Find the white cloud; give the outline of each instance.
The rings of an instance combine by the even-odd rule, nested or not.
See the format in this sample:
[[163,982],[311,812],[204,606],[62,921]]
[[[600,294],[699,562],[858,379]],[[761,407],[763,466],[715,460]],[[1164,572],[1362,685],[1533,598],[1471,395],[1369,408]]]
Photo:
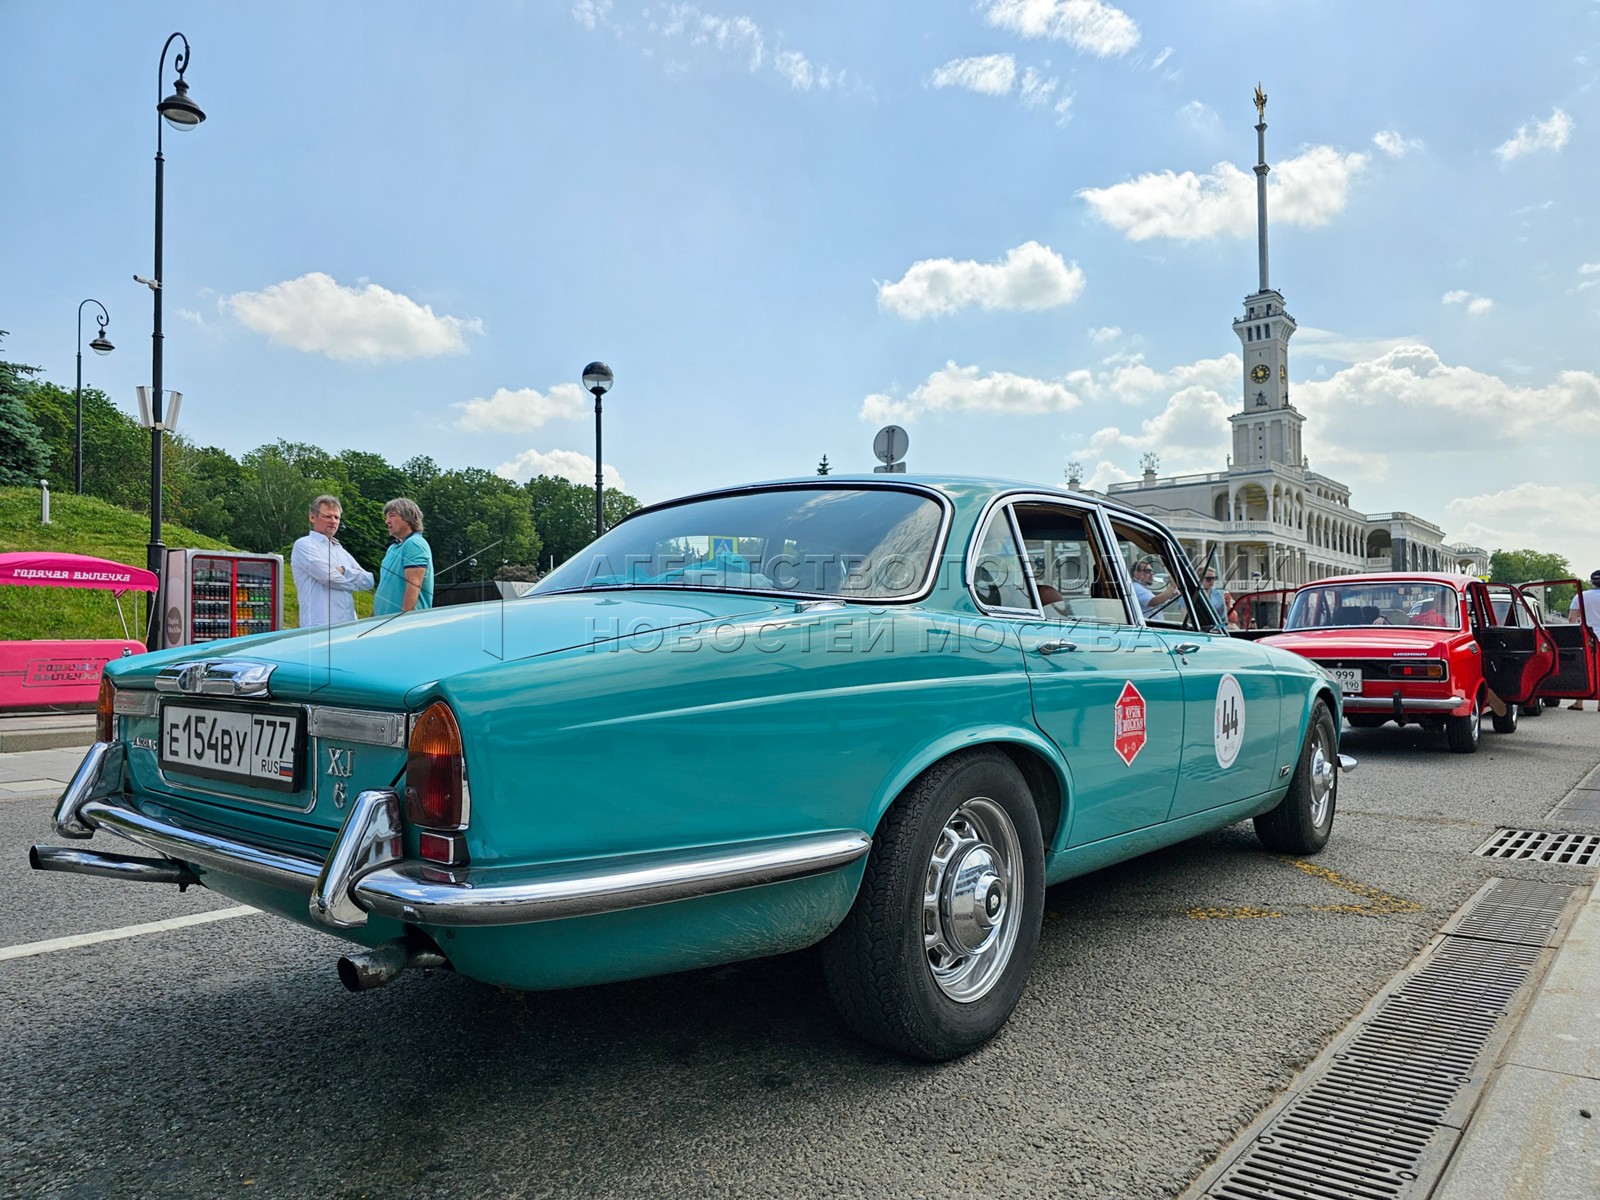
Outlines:
[[1373,142],[1380,151],[1392,158],[1400,158],[1412,151],[1423,149],[1423,142],[1419,139],[1406,139],[1393,130],[1383,130],[1373,136]]
[[[1566,483],[1547,484],[1522,482],[1506,488],[1451,500],[1446,506],[1453,532],[1452,536],[1490,550],[1548,549],[1557,546],[1583,546],[1592,540],[1591,514],[1600,503],[1600,491],[1584,491]],[[1581,559],[1569,563],[1581,578],[1597,565]]]
[[986,309],[1038,310],[1070,303],[1081,294],[1086,280],[1076,263],[1068,264],[1051,249],[1031,241],[1009,251],[1002,262],[987,264],[949,259],[922,260],[914,264],[899,281],[878,284],[878,307],[908,319],[953,313],[975,304]]
[[1505,163],[1527,154],[1540,150],[1560,151],[1567,143],[1574,127],[1573,119],[1558,107],[1547,120],[1536,123],[1532,126],[1524,125],[1519,127],[1515,135],[1495,149],[1496,155]]
[[1310,326],[1300,325],[1294,339],[1293,348],[1296,356],[1348,364],[1369,361],[1400,347],[1417,343],[1416,336],[1407,335],[1371,337],[1359,337],[1340,334]]
[[469,432],[521,432],[535,429],[552,420],[568,419],[583,415],[587,409],[588,394],[575,383],[563,383],[552,387],[546,395],[530,388],[511,390],[500,388],[489,398],[476,398],[451,405],[463,411],[457,422],[458,427]]
[[1441,301],[1445,304],[1464,304],[1469,315],[1474,316],[1480,316],[1485,315],[1492,310],[1494,303],[1492,299],[1461,290],[1454,290],[1444,294]]
[[1089,339],[1096,344],[1102,344],[1118,339],[1122,334],[1121,327],[1111,326],[1092,328],[1089,332]]
[[1119,56],[1133,49],[1141,39],[1138,24],[1123,11],[1099,0],[979,0],[987,24],[1027,38],[1039,38],[1063,42],[1082,52],[1101,57]]
[[908,421],[924,413],[981,412],[1026,415],[1061,412],[1075,408],[1082,402],[1064,383],[999,372],[981,375],[977,366],[963,367],[951,361],[942,369],[934,372],[901,401],[880,393],[865,397],[859,415],[862,422]]
[[571,12],[575,21],[585,29],[592,30],[598,26],[615,30],[617,26],[611,17],[613,6],[613,0],[574,0]]
[[1220,122],[1214,110],[1208,105],[1198,100],[1193,100],[1184,105],[1177,114],[1180,121],[1198,134],[1203,135],[1210,135],[1220,130]]
[[953,60],[936,69],[929,78],[929,85],[935,88],[957,87],[984,95],[996,96],[1009,94],[1015,85],[1016,67],[1013,57],[1008,54],[994,54]]
[[[1206,176],[1168,171],[1147,174],[1127,182],[1078,192],[1100,219],[1135,242],[1160,237],[1188,242],[1220,236],[1247,236],[1256,230],[1255,176],[1228,163],[1220,163]],[[1277,181],[1269,185],[1269,214],[1275,224],[1315,227],[1324,225],[1345,208],[1352,183],[1367,168],[1369,157],[1360,153],[1340,154],[1329,147],[1314,147],[1272,168]]]
[[253,292],[240,292],[219,299],[218,308],[278,345],[339,360],[380,362],[466,353],[465,333],[483,333],[481,319],[434,315],[433,309],[372,283],[360,288],[343,287],[325,273],[315,272]]
[[[1053,77],[1046,78],[1033,67],[1025,68],[1019,88],[1019,98],[1024,107],[1035,108],[1049,104],[1059,85],[1058,80]],[[1062,110],[1058,103],[1055,111],[1060,114]],[[1070,108],[1070,99],[1065,102]]]
[[[683,3],[644,9],[644,34],[659,41],[732,57],[753,74],[769,67],[797,91],[838,89],[846,85],[845,71],[815,64],[800,50],[770,48],[768,38],[758,23],[746,16],[725,17],[706,12],[692,4]],[[610,10],[592,15],[581,1],[573,14],[580,24],[593,29],[596,19],[603,23]],[[683,63],[669,64],[668,69],[685,70]]]
[[[594,457],[576,451],[564,450],[541,451],[529,449],[510,461],[500,464],[495,470],[496,474],[520,483],[542,475],[560,477],[576,484],[593,486],[595,477]],[[616,469],[608,464],[602,469],[604,487],[627,491],[627,485]]]

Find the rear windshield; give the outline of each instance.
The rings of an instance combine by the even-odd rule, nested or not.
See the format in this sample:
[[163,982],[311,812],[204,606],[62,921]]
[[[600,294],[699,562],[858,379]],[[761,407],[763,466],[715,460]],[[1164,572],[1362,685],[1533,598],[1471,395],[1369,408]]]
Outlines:
[[1415,626],[1454,629],[1462,627],[1458,592],[1442,584],[1394,581],[1319,585],[1302,589],[1296,594],[1284,625],[1289,630],[1340,626],[1373,625]]
[[682,588],[790,593],[855,600],[897,599],[920,593],[931,574],[943,513],[940,503],[928,495],[889,488],[795,487],[714,496],[644,512],[626,520],[544,578],[533,593],[618,588]]

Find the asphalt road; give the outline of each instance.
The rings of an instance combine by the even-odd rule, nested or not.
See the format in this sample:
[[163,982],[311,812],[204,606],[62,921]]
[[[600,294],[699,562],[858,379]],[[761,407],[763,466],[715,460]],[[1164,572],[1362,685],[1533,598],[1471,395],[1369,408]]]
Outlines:
[[[1343,782],[1332,842],[1307,863],[1264,854],[1246,824],[1050,890],[1042,953],[1021,1007],[998,1040],[958,1063],[911,1065],[856,1042],[832,1013],[811,954],[568,993],[516,994],[434,972],[361,996],[346,994],[333,973],[340,943],[256,913],[0,960],[0,1195],[83,1197],[701,1196],[1154,1197],[1177,1195],[1490,877],[1590,883],[1594,870],[1485,861],[1472,853],[1500,825],[1539,829],[1548,810],[1600,760],[1600,714],[1560,712],[1545,714],[1465,758],[1419,730],[1346,731],[1345,748],[1362,762]],[[51,796],[0,801],[0,948],[235,908],[209,893],[30,872],[27,845],[50,840]]]

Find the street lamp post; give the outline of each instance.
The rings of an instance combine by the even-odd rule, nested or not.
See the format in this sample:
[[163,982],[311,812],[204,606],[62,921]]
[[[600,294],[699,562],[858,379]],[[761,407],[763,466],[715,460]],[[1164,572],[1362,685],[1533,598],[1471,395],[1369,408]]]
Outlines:
[[[147,550],[147,567],[160,578],[164,576],[164,545],[161,539],[162,501],[163,398],[162,358],[163,214],[163,155],[162,124],[158,120],[158,148],[155,160],[154,275],[147,283],[153,294],[151,409],[151,538]],[[172,94],[158,100],[157,112],[174,130],[189,131],[205,120],[205,114],[188,96],[188,86],[183,77],[191,58],[189,43],[181,32],[174,32],[164,45],[158,70],[158,98],[163,90],[167,54],[175,41],[182,41],[182,51],[174,56],[173,64],[177,74]],[[152,650],[158,649],[161,629],[157,617],[160,592],[149,594],[147,617],[147,647]]]
[[584,387],[592,393],[595,399],[595,436],[596,450],[595,461],[596,467],[595,490],[595,535],[598,539],[604,531],[603,515],[602,446],[601,437],[602,397],[612,386],[614,379],[613,372],[606,363],[596,361],[588,364],[584,369],[582,378]]
[[107,311],[102,303],[93,299],[85,299],[79,305],[77,323],[77,375],[75,391],[76,405],[75,438],[75,493],[81,495],[83,491],[83,416],[82,393],[82,311],[87,304],[95,304],[101,313],[97,318],[99,329],[97,335],[90,343],[90,348],[99,355],[109,354],[115,348],[105,335],[109,320]]

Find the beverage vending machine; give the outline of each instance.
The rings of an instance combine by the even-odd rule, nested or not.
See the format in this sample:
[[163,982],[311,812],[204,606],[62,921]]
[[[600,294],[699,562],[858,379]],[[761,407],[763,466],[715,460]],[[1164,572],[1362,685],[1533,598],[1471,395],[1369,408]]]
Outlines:
[[276,630],[282,627],[284,563],[281,555],[193,549],[169,549],[162,584],[162,647],[173,647]]

